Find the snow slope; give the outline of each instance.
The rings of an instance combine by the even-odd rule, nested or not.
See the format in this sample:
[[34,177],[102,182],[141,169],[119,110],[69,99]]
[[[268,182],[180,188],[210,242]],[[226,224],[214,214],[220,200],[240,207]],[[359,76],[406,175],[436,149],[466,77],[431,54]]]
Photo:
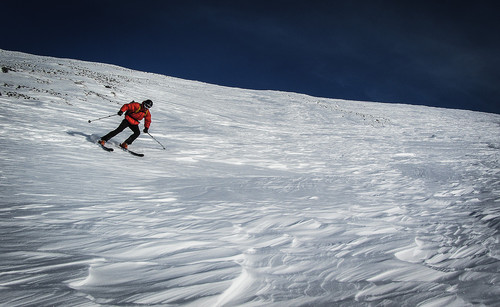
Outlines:
[[[110,65],[44,57],[0,50],[0,65],[6,69],[0,75],[0,231],[0,293],[4,306],[138,306],[142,305],[163,306],[498,306],[500,294],[500,115],[416,106],[322,99],[293,93],[229,88],[136,71]],[[151,134],[166,146],[166,150],[144,133],[130,148],[146,154],[142,159],[121,151],[105,152],[93,143],[121,122],[118,116],[91,123],[87,121],[116,113],[123,103],[153,99]],[[126,131],[113,139],[113,147],[131,133]]]

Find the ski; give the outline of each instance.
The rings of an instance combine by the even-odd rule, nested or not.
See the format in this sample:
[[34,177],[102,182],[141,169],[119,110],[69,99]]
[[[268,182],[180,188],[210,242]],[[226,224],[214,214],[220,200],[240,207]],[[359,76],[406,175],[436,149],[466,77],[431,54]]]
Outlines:
[[141,153],[137,153],[128,149],[121,147],[122,149],[123,150],[135,156],[142,157],[145,155]]
[[[120,147],[122,150],[127,152],[135,156],[142,157],[145,155],[142,153],[138,153],[122,147],[120,145]],[[99,143],[96,143],[104,150],[110,152],[114,151],[114,149],[103,145]]]
[[113,148],[110,148],[98,143],[97,143],[100,147],[106,151],[110,152],[114,150]]

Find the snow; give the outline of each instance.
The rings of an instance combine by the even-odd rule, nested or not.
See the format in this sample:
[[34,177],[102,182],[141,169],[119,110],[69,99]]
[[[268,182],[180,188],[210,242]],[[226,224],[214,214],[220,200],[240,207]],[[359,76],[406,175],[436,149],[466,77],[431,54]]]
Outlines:
[[[2,235],[0,247],[0,293],[5,306],[135,306],[140,305],[231,306],[498,306],[500,294],[500,115],[408,105],[324,99],[293,93],[230,88],[135,71],[111,65],[29,55],[0,49],[0,65],[11,70],[0,74],[0,224]],[[121,122],[118,116],[88,123],[92,119],[116,113],[123,103],[153,99],[151,134],[166,146],[166,150],[144,133],[129,148],[146,154],[142,159],[117,149],[107,153],[93,143]],[[126,130],[107,144],[115,147],[131,133]]]

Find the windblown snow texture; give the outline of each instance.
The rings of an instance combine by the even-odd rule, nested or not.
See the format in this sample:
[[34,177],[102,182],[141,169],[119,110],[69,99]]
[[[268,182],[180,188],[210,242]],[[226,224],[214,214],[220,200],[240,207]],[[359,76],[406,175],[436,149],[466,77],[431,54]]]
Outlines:
[[[0,50],[0,63],[5,72],[0,73],[0,231],[0,293],[5,306],[43,305],[92,306],[172,305],[207,306],[496,306],[500,295],[500,115],[416,106],[323,99],[292,93],[229,88],[125,69],[110,65],[44,57]],[[151,134],[167,146],[167,151],[143,133],[130,148],[147,154],[140,159],[122,151],[104,152],[94,142],[118,125],[122,118],[114,117],[89,124],[87,120],[115,113],[123,103],[153,99]],[[123,141],[131,132],[127,130],[110,141],[113,145]]]

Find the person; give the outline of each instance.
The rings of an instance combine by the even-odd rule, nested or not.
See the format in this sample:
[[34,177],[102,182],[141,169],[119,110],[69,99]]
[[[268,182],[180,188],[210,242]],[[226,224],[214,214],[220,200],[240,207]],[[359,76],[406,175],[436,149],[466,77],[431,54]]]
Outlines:
[[133,101],[131,103],[125,104],[121,107],[117,114],[120,116],[125,112],[125,118],[116,129],[110,132],[101,138],[98,143],[104,146],[105,143],[128,127],[132,130],[133,134],[128,137],[124,142],[120,144],[121,148],[128,149],[128,145],[132,144],[133,142],[140,134],[139,124],[142,119],[145,119],[143,132],[147,134],[151,123],[151,114],[149,110],[153,105],[152,101],[148,99],[140,103]]

